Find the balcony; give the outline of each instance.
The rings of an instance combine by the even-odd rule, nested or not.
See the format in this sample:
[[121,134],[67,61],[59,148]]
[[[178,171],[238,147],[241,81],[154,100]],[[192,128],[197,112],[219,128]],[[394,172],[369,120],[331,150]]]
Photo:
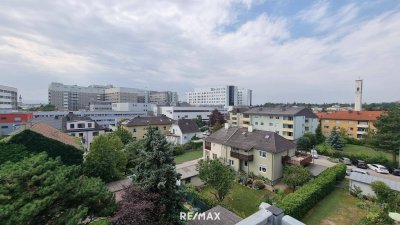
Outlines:
[[360,128],[368,128],[368,124],[358,124],[357,127]]
[[312,161],[312,156],[309,154],[304,153],[300,152],[296,152],[295,155],[296,156],[285,156],[282,158],[282,162],[285,163],[293,165],[298,165],[305,166],[311,163]]
[[230,154],[231,157],[246,161],[253,161],[253,157],[254,159],[253,155],[248,155],[242,154],[238,152],[231,151]]

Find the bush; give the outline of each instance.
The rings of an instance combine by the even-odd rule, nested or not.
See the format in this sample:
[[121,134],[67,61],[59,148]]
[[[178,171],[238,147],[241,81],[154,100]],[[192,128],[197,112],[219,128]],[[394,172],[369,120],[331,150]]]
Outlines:
[[185,151],[185,150],[182,145],[177,145],[175,146],[174,147],[174,156],[182,155]]
[[327,195],[335,188],[336,182],[344,179],[346,172],[346,165],[342,164],[338,164],[333,167],[329,168],[323,172],[313,181],[305,185],[293,193],[290,194],[283,198],[281,202],[278,205],[286,214],[300,220],[304,217],[304,215],[322,199]]
[[264,189],[265,187],[265,185],[263,181],[261,180],[255,180],[253,183],[253,187],[257,190]]

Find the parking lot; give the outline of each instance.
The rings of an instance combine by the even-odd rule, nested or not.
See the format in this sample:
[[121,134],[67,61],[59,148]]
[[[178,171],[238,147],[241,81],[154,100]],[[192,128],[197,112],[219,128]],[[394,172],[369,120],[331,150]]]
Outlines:
[[[400,176],[395,176],[391,174],[384,174],[378,173],[370,169],[366,169],[371,176],[381,177],[384,178],[400,182]],[[325,167],[331,167],[337,164],[335,163],[330,161],[324,156],[319,156],[319,158],[318,159],[314,159],[313,162],[314,164],[319,165]],[[348,170],[349,169],[356,168],[355,166],[351,165],[347,165]],[[314,166],[311,166],[311,172],[313,167]]]

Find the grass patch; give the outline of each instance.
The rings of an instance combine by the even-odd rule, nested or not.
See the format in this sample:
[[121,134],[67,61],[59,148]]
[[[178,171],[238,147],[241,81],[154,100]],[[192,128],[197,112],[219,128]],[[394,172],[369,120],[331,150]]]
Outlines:
[[366,216],[367,213],[366,210],[358,208],[356,205],[357,201],[360,201],[355,197],[351,196],[348,192],[346,188],[348,184],[344,183],[345,189],[337,188],[330,194],[327,196],[308,212],[302,222],[308,225],[317,225],[321,224],[325,225],[336,224],[340,225],[353,224],[358,221],[362,218]]
[[175,157],[175,162],[176,164],[180,164],[184,162],[194,160],[202,157],[203,155],[203,151],[202,149],[198,149],[198,150],[187,151],[181,155]]
[[376,156],[383,155],[390,161],[392,161],[392,156],[390,153],[382,151],[379,151],[365,146],[349,144],[346,144],[343,149],[343,152],[354,154],[360,154],[372,156]]
[[[226,196],[223,202],[228,205],[233,209],[236,214],[243,218],[247,217],[256,212],[260,204],[263,200],[267,194],[271,195],[274,194],[266,190],[254,190],[250,188],[241,185],[235,182],[228,196]],[[212,189],[209,187],[205,187],[201,192],[201,194],[205,195],[211,198],[216,198],[210,192]]]

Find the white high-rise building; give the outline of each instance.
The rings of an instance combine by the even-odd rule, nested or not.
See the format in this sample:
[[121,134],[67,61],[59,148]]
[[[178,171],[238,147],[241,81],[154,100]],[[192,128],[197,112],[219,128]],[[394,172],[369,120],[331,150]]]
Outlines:
[[228,85],[224,86],[217,86],[202,88],[196,88],[191,92],[186,92],[186,100],[189,104],[199,106],[220,106],[224,107],[235,106],[239,105],[239,99],[242,105],[244,102],[246,105],[251,104],[251,94],[252,96],[251,90],[245,91],[241,91],[240,98],[239,97],[239,90],[237,86]]
[[8,86],[0,85],[0,110],[13,110],[17,109],[17,88],[10,87]]
[[251,106],[252,104],[252,90],[243,88],[239,88],[238,91],[238,105],[241,106]]
[[362,92],[363,84],[363,80],[356,80],[355,83],[355,103],[354,110],[357,111],[361,111],[362,109]]

